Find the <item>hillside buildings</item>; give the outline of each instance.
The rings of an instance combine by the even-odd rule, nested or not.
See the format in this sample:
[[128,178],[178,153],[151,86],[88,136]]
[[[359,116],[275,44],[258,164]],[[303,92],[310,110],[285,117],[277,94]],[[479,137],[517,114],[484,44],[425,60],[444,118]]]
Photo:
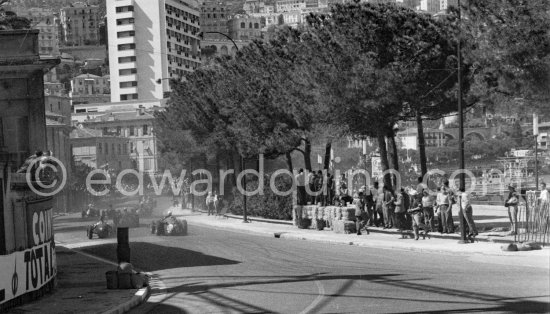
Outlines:
[[177,78],[186,72],[195,70],[200,64],[199,15],[199,11],[186,1],[180,0],[161,0],[157,1],[143,0],[107,0],[107,21],[111,86],[111,102],[134,100],[163,99],[165,93],[170,91],[169,78]]
[[99,13],[99,6],[89,5],[83,2],[75,2],[69,7],[62,8],[60,12],[60,20],[62,29],[61,38],[64,45],[69,46],[98,45],[100,40],[100,31],[99,33],[100,22],[102,18]]

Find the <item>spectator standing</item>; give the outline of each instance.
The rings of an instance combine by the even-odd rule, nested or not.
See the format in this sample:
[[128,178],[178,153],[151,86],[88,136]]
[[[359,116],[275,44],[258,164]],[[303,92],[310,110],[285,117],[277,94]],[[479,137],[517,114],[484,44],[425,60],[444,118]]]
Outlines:
[[384,185],[383,190],[383,203],[384,229],[394,228],[392,227],[395,225],[394,212],[394,206],[395,198],[392,191],[391,190],[388,186]]
[[423,192],[422,197],[422,209],[424,217],[424,223],[426,227],[426,233],[432,231],[433,231],[434,227],[433,228],[434,210],[434,198],[433,196],[429,194],[429,191],[425,189]]
[[442,233],[454,233],[454,227],[452,219],[451,203],[448,189],[444,185],[439,192],[437,202],[441,216]]
[[[420,195],[416,195],[413,199],[411,203],[411,207],[408,211],[408,212],[412,217],[412,228],[415,236],[415,240],[419,240],[419,229],[424,229],[424,231],[426,227],[422,221],[422,196]],[[424,233],[423,237],[425,238],[426,233]]]
[[505,203],[505,207],[507,207],[508,211],[508,213],[511,225],[511,230],[510,234],[512,235],[516,235],[517,233],[517,223],[518,211],[519,197],[515,189],[516,188],[511,185],[507,188],[509,188],[509,192],[508,197]]
[[304,169],[299,169],[299,173],[296,175],[297,195],[297,204],[300,205],[306,205],[307,201],[306,200],[305,179]]
[[215,213],[214,204],[215,202],[214,197],[212,194],[212,192],[208,192],[208,194],[206,198],[206,203],[208,214],[208,216],[216,214]]
[[443,232],[443,223],[440,205],[444,200],[445,197],[442,191],[442,187],[438,187],[437,190],[436,203],[434,208],[435,212],[434,213],[434,217],[437,221],[437,226],[438,232],[442,234]]
[[400,192],[396,193],[395,208],[395,213],[396,227],[401,231],[407,229],[406,222],[406,213],[410,206],[410,202],[409,195],[405,191],[405,189],[401,188]]
[[358,199],[354,201],[355,205],[355,211],[356,225],[357,235],[361,235],[361,229],[364,227],[368,235],[370,233],[369,232],[366,226],[366,222],[363,221],[363,220],[365,205],[364,193],[361,190],[358,195]]
[[313,171],[309,171],[308,169],[307,174],[307,183],[309,187],[309,191],[307,196],[307,202],[313,204],[315,204],[315,197],[313,194],[309,194],[310,193],[314,193],[315,191],[315,187],[316,173]]
[[315,200],[314,204],[321,203],[321,206],[325,206],[324,202],[325,196],[324,198],[323,183],[324,176],[322,170],[318,170],[316,175],[315,178],[315,191],[318,195],[315,196]]
[[548,190],[547,191],[547,187],[546,183],[542,182],[541,185],[541,193],[538,199],[539,201],[540,206],[549,202],[550,200],[550,194]]
[[334,194],[335,196],[334,189],[334,179],[333,175],[329,172],[327,173],[326,182],[326,187],[327,189],[325,199],[325,205],[328,206],[333,204]]
[[461,208],[463,212],[463,215],[465,219],[468,226],[469,232],[468,237],[472,239],[479,234],[478,233],[473,217],[473,209],[471,205],[469,196],[467,193],[463,192],[461,195]]
[[373,187],[368,187],[368,192],[365,193],[365,209],[367,217],[368,225],[368,226],[372,226],[374,222],[375,212],[375,202],[378,194],[378,190]]
[[383,207],[384,197],[384,193],[383,188],[381,189],[380,190],[379,185],[376,181],[374,185],[377,190],[376,204],[375,206],[375,221],[374,221],[377,227],[384,224]]

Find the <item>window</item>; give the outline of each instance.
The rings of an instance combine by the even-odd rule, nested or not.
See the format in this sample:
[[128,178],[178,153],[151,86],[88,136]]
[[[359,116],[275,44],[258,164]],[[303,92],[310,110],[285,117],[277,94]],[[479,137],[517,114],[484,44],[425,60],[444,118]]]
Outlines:
[[133,153],[134,151],[134,143],[132,142],[130,142],[130,153]]
[[109,153],[109,148],[108,143],[104,143],[105,147],[105,155],[108,155]]
[[[119,63],[125,63],[134,62],[136,61],[136,57],[134,56],[130,56],[128,57],[119,57],[118,60]],[[104,85],[105,84],[107,83],[105,79],[103,81]]]
[[258,23],[254,23],[254,27],[255,29],[259,29],[259,24]]
[[130,132],[129,130],[130,133],[130,136],[134,136],[135,135],[134,126],[130,126],[129,128]]
[[129,82],[120,82],[119,84],[120,88],[124,88],[135,87],[137,86],[137,82],[135,81],[131,81]]
[[102,144],[103,143],[98,143],[97,146],[98,153],[101,154],[103,153]]
[[126,75],[130,75],[135,74],[137,73],[137,69],[133,68],[131,69],[123,69],[119,70],[119,75],[123,76]]
[[243,22],[241,22],[240,27],[242,29],[246,28],[245,27],[245,23]]
[[138,99],[138,94],[124,94],[120,96],[120,100],[122,101],[129,100],[133,100]]
[[111,150],[112,154],[116,154],[115,148],[115,144],[113,142],[111,145]]
[[117,32],[117,37],[119,38],[123,38],[135,36],[135,31],[124,31],[122,32]]
[[122,153],[122,151],[121,144],[118,144],[118,155],[121,155]]
[[121,7],[117,7],[116,10],[117,13],[128,12],[132,12],[134,11],[134,7],[132,6],[123,6]]
[[148,132],[148,125],[143,125],[143,135],[149,135]]
[[118,45],[118,51],[130,50],[135,49],[135,46],[137,46],[133,43],[129,44],[122,44]]
[[135,22],[134,18],[124,18],[122,19],[117,19],[117,25],[123,25],[134,24]]

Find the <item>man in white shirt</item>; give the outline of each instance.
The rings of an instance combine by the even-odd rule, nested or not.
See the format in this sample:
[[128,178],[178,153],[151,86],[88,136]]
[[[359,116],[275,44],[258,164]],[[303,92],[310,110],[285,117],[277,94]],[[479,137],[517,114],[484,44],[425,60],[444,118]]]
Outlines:
[[544,204],[549,202],[550,198],[550,193],[547,188],[546,184],[544,183],[545,182],[541,183],[541,193],[539,197],[539,200],[540,204]]

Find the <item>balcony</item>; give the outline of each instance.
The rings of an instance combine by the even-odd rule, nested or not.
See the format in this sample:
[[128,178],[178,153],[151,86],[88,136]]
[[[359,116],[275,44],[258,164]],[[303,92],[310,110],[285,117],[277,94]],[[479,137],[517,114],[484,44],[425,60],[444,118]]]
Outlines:
[[[120,80],[123,81],[138,81],[138,77],[137,74],[129,74],[127,75],[120,75]],[[135,88],[134,86],[133,88]]]
[[134,44],[136,43],[135,36],[127,36],[129,37],[125,37],[117,38],[117,43],[118,45],[123,44]]
[[134,62],[129,62],[119,63],[118,68],[119,69],[126,69],[137,68],[137,64],[134,60]]
[[125,11],[127,12],[122,12],[116,13],[116,19],[129,18],[133,18],[134,16],[134,12],[132,11]]
[[[138,93],[138,89],[137,86],[133,86],[135,87],[120,87],[119,89],[119,93],[122,94],[136,94]],[[128,77],[126,76],[124,76],[125,82]]]
[[116,25],[116,31],[118,32],[131,31],[135,31],[135,24],[124,24],[122,25]]
[[136,56],[136,54],[135,49],[131,49],[127,50],[117,51],[117,57],[129,57]]

